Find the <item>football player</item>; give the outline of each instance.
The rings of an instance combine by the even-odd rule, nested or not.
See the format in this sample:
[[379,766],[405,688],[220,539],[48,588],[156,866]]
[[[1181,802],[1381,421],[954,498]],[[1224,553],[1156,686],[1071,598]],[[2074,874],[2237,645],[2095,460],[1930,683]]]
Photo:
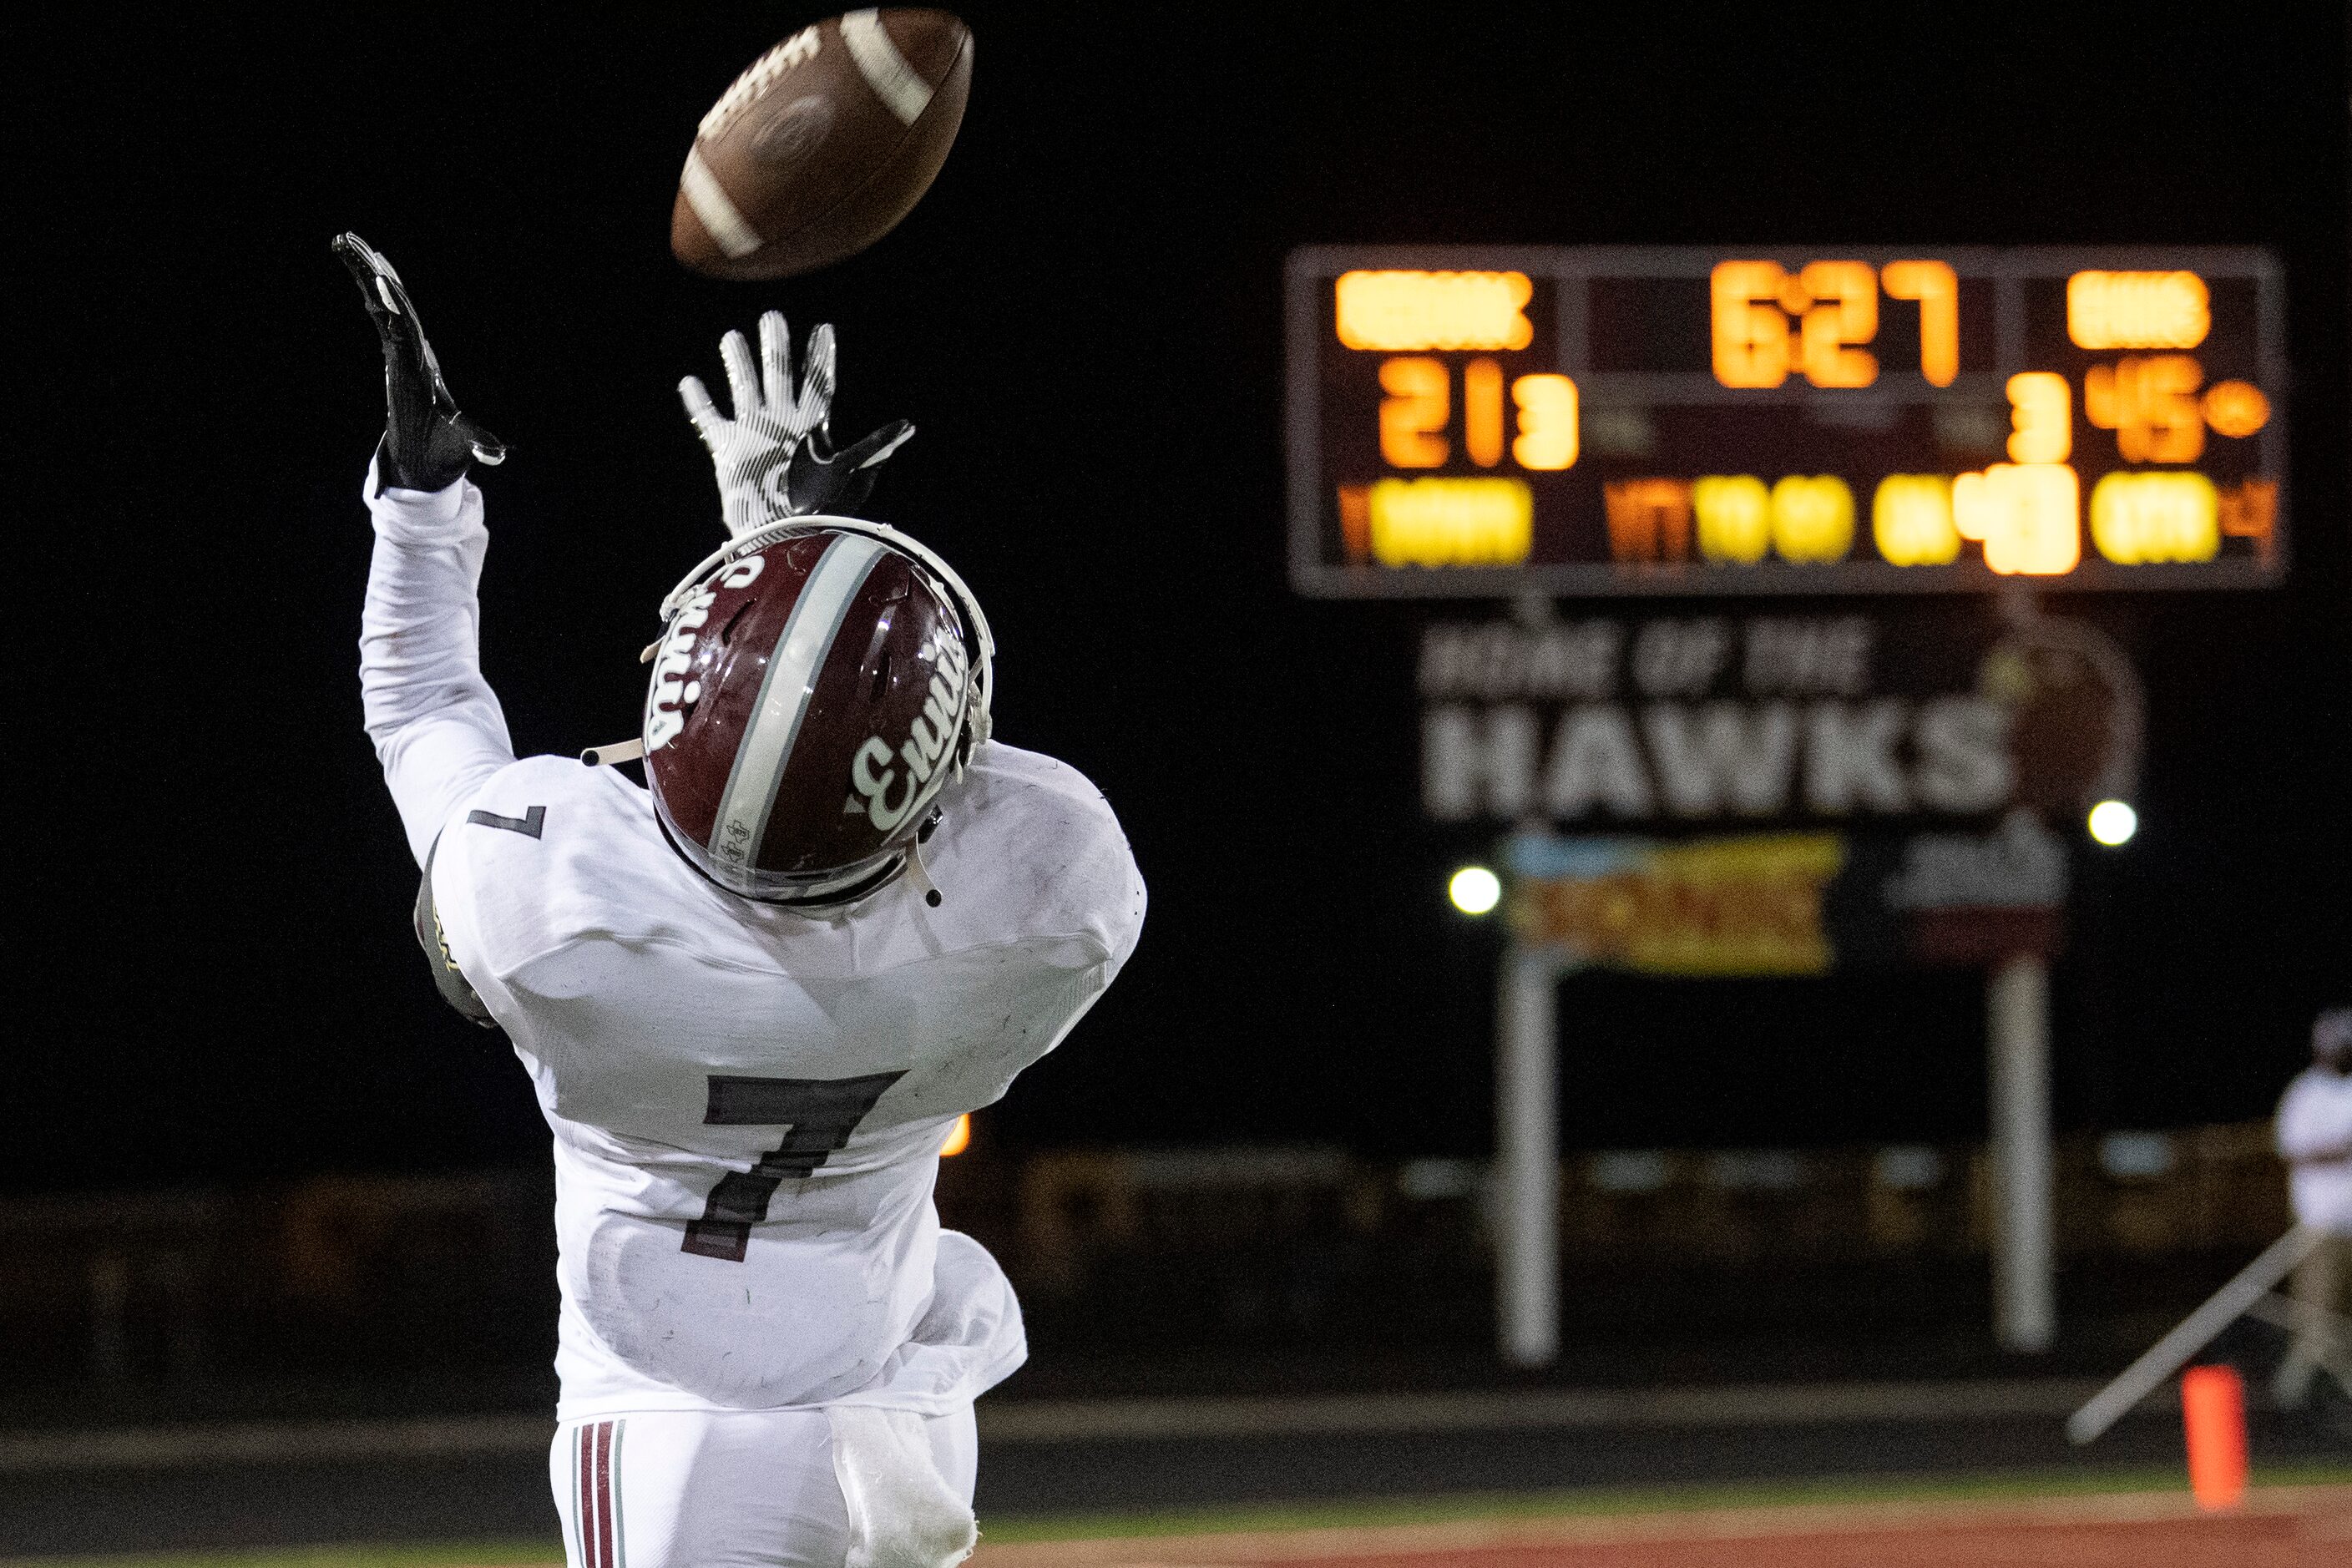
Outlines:
[[[827,425],[835,355],[829,327],[810,333],[795,386],[782,319],[761,320],[759,358],[738,332],[722,341],[731,418],[688,376],[680,393],[716,467],[729,540],[665,598],[639,738],[583,757],[516,757],[476,648],[485,506],[467,468],[501,460],[503,445],[457,410],[396,272],[353,235],[336,241],[382,339],[389,416],[363,491],[376,533],[361,634],[365,721],[423,877],[416,923],[444,995],[513,1041],[554,1135],[562,1390],[551,1472],[572,1568],[733,1563],[940,1568],[972,1547],[973,1401],[1026,1356],[1019,1309],[1002,1270],[979,1244],[940,1226],[931,1197],[943,1134],[1057,1044],[1118,973],[1139,936],[1146,895],[1118,822],[1098,791],[1066,764],[991,740],[992,634],[964,582],[929,549],[888,527],[852,517],[905,424],[835,451]],[[605,764],[643,757],[646,787]]]

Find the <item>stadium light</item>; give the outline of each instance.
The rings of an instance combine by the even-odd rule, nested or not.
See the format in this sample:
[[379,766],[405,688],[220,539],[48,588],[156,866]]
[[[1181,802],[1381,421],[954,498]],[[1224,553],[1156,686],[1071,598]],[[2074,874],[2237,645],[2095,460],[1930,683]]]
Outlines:
[[969,1112],[959,1117],[949,1131],[939,1152],[940,1157],[951,1157],[966,1151],[970,1147],[971,1137],[971,1118]]
[[1486,867],[1474,865],[1462,868],[1454,872],[1448,884],[1448,894],[1454,906],[1464,913],[1475,916],[1486,915],[1498,904],[1501,895],[1501,886],[1495,873]]
[[2099,802],[2090,811],[2087,824],[2090,834],[2098,843],[2110,847],[2118,847],[2129,841],[2136,834],[2137,824],[2137,815],[2133,807],[2125,802],[2111,799]]

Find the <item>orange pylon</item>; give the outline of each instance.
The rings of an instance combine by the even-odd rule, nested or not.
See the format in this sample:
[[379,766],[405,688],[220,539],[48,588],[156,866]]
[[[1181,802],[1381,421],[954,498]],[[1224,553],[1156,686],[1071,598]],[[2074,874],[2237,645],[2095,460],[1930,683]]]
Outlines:
[[2182,1375],[2182,1399],[2187,1457],[2192,1491],[2199,1507],[2207,1511],[2229,1510],[2242,1503],[2248,1482],[2249,1468],[2242,1380],[2234,1369],[2221,1364],[2193,1367]]

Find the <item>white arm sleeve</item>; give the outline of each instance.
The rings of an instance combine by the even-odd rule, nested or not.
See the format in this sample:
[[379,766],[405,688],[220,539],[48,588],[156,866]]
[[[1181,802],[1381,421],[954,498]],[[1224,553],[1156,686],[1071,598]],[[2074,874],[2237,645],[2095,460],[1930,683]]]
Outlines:
[[361,672],[364,721],[420,868],[449,816],[486,779],[515,759],[503,711],[479,670],[478,583],[488,543],[481,492],[465,479],[436,493],[386,488],[379,496],[372,464],[365,489],[376,537],[362,615]]

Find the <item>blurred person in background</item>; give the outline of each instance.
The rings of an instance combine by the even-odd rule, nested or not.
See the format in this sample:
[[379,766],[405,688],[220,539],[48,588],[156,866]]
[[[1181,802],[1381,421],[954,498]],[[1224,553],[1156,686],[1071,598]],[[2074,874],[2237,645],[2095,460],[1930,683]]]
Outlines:
[[2344,1331],[2352,1279],[2352,1006],[2322,1011],[2313,1025],[2313,1065],[2294,1078],[2283,1097],[2276,1117],[2276,1147],[2290,1167],[2292,1202],[2297,1224],[2322,1231],[2324,1238],[2299,1268],[2294,1285],[2298,1321],[2293,1343],[2273,1385],[2277,1404],[2298,1409],[2307,1401],[2315,1373],[2325,1368],[2346,1394],[2352,1397],[2352,1336]]

